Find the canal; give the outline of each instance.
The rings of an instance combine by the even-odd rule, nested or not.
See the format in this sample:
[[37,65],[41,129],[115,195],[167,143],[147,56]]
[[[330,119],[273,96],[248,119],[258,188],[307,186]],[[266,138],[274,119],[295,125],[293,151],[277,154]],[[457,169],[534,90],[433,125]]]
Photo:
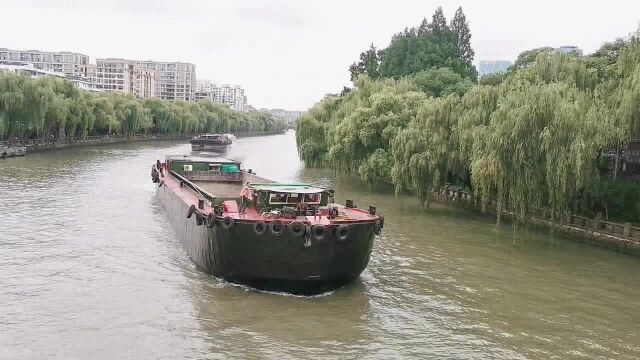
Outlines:
[[508,224],[496,230],[492,218],[438,205],[422,212],[412,196],[395,196],[389,189],[372,189],[351,177],[336,178],[332,170],[303,169],[297,157],[293,132],[282,135],[238,139],[227,153],[262,176],[283,181],[309,181],[336,188],[338,202],[351,197],[361,208],[372,204],[386,217],[384,233],[377,238],[369,266],[355,284],[321,296],[307,298],[260,292],[221,281],[196,269],[169,226],[150,179],[150,166],[165,155],[190,152],[188,143],[155,142],[76,148],[0,161],[0,359],[59,359],[296,358],[383,358],[634,359],[640,357],[640,259],[555,237],[545,231],[518,231],[518,245],[512,246],[513,232]]

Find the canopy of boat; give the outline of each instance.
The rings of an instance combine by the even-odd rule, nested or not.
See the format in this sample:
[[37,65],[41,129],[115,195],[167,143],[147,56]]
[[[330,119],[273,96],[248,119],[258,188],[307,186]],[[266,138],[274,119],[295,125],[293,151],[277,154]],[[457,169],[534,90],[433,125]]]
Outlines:
[[167,160],[174,161],[195,162],[223,164],[239,164],[239,162],[234,160],[222,157],[218,157],[212,156],[213,157],[200,156],[176,155],[167,155],[166,158]]
[[264,184],[250,184],[250,188],[254,190],[261,191],[266,191],[278,193],[295,193],[302,194],[321,193],[327,190],[322,188],[317,187],[307,184],[284,184],[272,183],[270,184],[266,183]]

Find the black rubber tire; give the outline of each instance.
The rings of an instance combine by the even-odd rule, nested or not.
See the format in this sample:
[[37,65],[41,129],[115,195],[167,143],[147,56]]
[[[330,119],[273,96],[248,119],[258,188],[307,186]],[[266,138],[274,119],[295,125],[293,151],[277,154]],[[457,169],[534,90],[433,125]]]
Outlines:
[[235,224],[235,219],[229,216],[226,216],[222,221],[222,227],[226,230],[230,230]]
[[207,227],[209,228],[213,228],[215,225],[215,217],[213,213],[209,213],[207,217]]
[[337,239],[341,241],[342,241],[346,240],[349,234],[350,230],[350,226],[346,224],[343,224],[338,226],[335,230],[335,234]]
[[268,229],[268,227],[266,223],[262,221],[260,221],[254,224],[254,230],[257,235],[263,235]]
[[158,187],[162,187],[164,184],[164,180],[161,180],[159,184],[158,183]]
[[316,240],[323,240],[326,234],[327,230],[327,228],[323,225],[315,225],[311,227],[311,233]]
[[196,209],[196,206],[195,205],[191,205],[188,210],[186,217],[187,218],[191,218]]
[[284,231],[284,224],[279,220],[274,220],[271,224],[270,229],[271,227],[271,233],[276,236],[280,236]]
[[289,229],[292,235],[295,236],[303,236],[305,233],[306,228],[304,223],[300,221],[297,220],[292,222],[289,225]]
[[385,220],[384,216],[380,215],[379,218],[380,216],[380,222],[381,228],[384,228],[384,220]]

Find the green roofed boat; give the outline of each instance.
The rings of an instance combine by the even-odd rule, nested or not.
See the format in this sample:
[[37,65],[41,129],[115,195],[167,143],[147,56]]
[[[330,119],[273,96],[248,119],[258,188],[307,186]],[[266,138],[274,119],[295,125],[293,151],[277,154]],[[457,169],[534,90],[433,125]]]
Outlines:
[[375,234],[380,234],[384,225],[384,217],[377,215],[374,205],[367,210],[358,209],[350,199],[343,205],[333,203],[334,191],[308,184],[283,184],[259,177],[251,170],[242,170],[240,162],[222,157],[192,157],[178,155],[167,157],[159,172],[164,176],[153,176],[160,200],[167,212],[173,227],[192,260],[203,270],[234,283],[245,284],[259,289],[308,295],[326,292],[349,283],[358,277],[368,264]]

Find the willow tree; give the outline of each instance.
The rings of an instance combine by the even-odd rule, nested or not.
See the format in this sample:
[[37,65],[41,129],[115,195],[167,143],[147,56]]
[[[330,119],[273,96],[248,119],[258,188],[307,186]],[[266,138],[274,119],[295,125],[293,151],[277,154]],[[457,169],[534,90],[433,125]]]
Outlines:
[[432,192],[440,190],[446,184],[450,174],[461,172],[458,150],[457,127],[457,120],[460,110],[460,99],[456,96],[450,96],[446,98],[434,99],[423,102],[419,108],[414,120],[393,139],[392,153],[394,161],[392,171],[392,179],[397,192],[408,190],[417,195],[422,205],[429,205],[429,198]]
[[514,212],[518,220],[523,221],[537,208],[549,207],[557,214],[564,214],[572,205],[574,199],[598,177],[596,163],[602,144],[598,140],[597,133],[602,130],[592,108],[593,102],[588,93],[579,91],[576,87],[565,83],[531,85],[522,90],[509,92],[501,99],[487,126],[481,126],[474,130],[474,150],[471,156],[471,167],[472,181],[476,194],[486,203],[495,197],[497,203],[498,217],[507,206]]
[[304,114],[299,118],[296,124],[296,139],[300,157],[304,161],[307,166],[314,166],[319,165],[326,160],[327,146],[327,141],[326,139],[329,123],[335,115],[338,107],[341,105],[342,98],[330,96],[325,98]]
[[14,76],[0,75],[0,131],[2,131],[1,135],[7,137],[22,136],[22,128],[21,124],[23,120],[22,111],[24,108],[24,95],[21,90],[22,84],[22,79]]
[[619,126],[625,129],[628,138],[640,136],[640,40],[635,40],[622,50],[620,57],[617,62],[617,73],[621,80],[620,85],[616,92],[617,118],[617,122]]
[[328,131],[328,160],[333,167],[345,173],[357,172],[365,181],[379,181],[390,182],[392,162],[391,149],[391,141],[415,116],[420,104],[429,99],[409,80],[384,80],[386,81],[363,82],[363,86],[349,93],[343,103],[342,110],[350,108],[343,119]]

